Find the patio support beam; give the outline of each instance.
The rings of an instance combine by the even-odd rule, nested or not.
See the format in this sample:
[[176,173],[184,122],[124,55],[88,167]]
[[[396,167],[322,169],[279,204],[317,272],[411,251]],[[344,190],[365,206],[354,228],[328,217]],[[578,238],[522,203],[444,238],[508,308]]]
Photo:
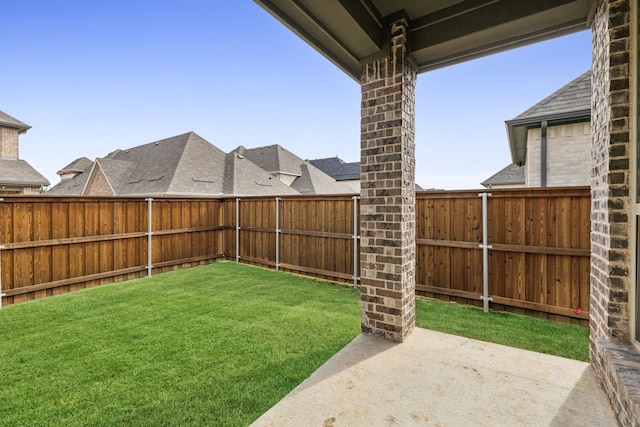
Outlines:
[[415,160],[414,121],[415,89],[417,69],[410,57],[407,36],[409,29],[408,19],[401,19],[390,24],[390,50],[388,56],[362,65],[361,84],[362,97],[361,110],[361,254],[360,262],[361,286],[361,323],[363,333],[402,343],[415,327]]

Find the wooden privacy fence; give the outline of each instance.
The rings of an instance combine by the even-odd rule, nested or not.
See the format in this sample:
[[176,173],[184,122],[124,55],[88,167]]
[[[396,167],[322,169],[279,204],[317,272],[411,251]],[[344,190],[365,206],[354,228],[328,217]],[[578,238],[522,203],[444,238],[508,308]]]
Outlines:
[[359,223],[358,196],[289,196],[273,198],[246,198],[226,199],[223,204],[226,221],[225,255],[229,258],[248,263],[340,281],[352,281],[356,284],[358,279],[359,247]]
[[6,197],[0,200],[0,284],[5,305],[149,274],[153,271],[161,272],[179,266],[193,266],[222,257],[222,217],[220,213],[221,203],[219,199],[74,198],[40,197]]
[[[0,288],[4,294],[3,303],[9,304],[179,267],[188,267],[224,258],[340,281],[357,283],[359,273],[359,198],[351,195],[309,196],[222,198],[133,198],[5,197],[0,203]],[[584,323],[588,320],[589,299],[590,195],[587,187],[575,188],[492,190],[487,197],[486,257],[488,293],[494,308],[510,308],[548,317],[572,318]],[[482,198],[478,192],[418,192],[416,199],[416,290],[418,294],[478,303],[483,292],[483,237]]]
[[[490,190],[487,199],[488,281],[489,296],[495,308],[514,307],[530,313],[545,313],[550,319],[559,316],[580,319],[585,323],[589,316],[590,232],[590,195],[588,187],[574,188]],[[483,292],[482,245],[482,194],[477,192],[424,193],[417,197],[416,208],[417,226],[416,275],[417,291],[426,295],[457,299],[478,300]]]

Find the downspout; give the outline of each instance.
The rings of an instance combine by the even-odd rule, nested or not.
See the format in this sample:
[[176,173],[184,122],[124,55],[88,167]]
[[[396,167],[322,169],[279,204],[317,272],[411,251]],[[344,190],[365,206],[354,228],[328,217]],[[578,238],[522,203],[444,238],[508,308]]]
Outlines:
[[546,120],[541,122],[541,154],[540,175],[541,179],[540,184],[541,187],[547,187],[547,133],[548,123]]

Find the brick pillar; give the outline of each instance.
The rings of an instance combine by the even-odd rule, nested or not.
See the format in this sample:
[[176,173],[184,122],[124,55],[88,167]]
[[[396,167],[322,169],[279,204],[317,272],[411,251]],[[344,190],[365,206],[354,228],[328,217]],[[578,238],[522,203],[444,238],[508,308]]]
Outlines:
[[361,111],[361,292],[362,332],[401,343],[412,331],[415,324],[415,162],[414,117],[416,69],[408,54],[407,43],[407,21],[401,20],[391,24],[390,49],[389,56],[363,65],[361,83],[362,98]]
[[592,27],[592,129],[591,230],[590,321],[590,356],[593,368],[612,405],[620,425],[640,425],[640,402],[637,397],[640,383],[640,356],[630,342],[631,288],[630,269],[635,252],[631,221],[635,220],[632,210],[631,180],[637,175],[631,168],[632,142],[636,144],[636,135],[632,135],[630,119],[634,109],[631,103],[631,82],[632,38],[637,36],[631,32],[631,0],[598,0]]
[[592,99],[592,132],[593,136],[592,155],[591,272],[590,323],[592,346],[594,340],[601,338],[629,339],[629,311],[630,219],[630,85],[630,9],[628,0],[601,0],[593,22]]

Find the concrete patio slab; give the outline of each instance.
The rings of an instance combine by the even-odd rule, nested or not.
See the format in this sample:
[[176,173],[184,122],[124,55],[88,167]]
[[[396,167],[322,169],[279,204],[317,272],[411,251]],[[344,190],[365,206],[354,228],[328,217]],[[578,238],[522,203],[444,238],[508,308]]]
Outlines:
[[399,344],[363,335],[357,337],[272,408],[251,425],[256,426],[410,426],[414,425],[447,426],[617,426],[615,416],[604,393],[598,386],[590,365],[585,363],[417,328],[405,343]]

